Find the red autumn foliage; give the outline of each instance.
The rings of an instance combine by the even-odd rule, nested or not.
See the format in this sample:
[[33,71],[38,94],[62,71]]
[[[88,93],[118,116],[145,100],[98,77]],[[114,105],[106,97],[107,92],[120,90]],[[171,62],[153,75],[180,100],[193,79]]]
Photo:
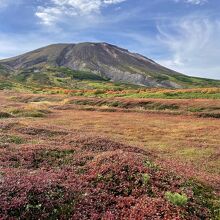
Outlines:
[[[186,185],[186,180],[179,176],[156,165],[152,162],[153,156],[144,150],[118,143],[99,137],[88,137],[66,131],[52,130],[49,128],[26,128],[16,124],[16,128],[2,124],[0,127],[3,133],[8,133],[12,130],[29,139],[37,135],[38,137],[46,140],[44,144],[24,144],[19,146],[11,145],[8,147],[0,147],[0,195],[1,199],[0,208],[0,219],[91,219],[95,220],[102,219],[104,220],[125,219],[209,219],[210,215],[209,210],[199,203],[193,193],[191,187]],[[164,195],[167,191],[182,193],[186,194],[189,202],[183,206],[177,206],[168,202]],[[143,176],[146,175],[150,178],[144,182]]]

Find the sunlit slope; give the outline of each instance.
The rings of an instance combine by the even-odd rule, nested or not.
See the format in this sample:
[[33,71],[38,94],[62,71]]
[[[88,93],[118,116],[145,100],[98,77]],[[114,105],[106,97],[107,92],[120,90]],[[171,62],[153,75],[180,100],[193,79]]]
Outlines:
[[[176,88],[195,87],[207,87],[218,86],[220,85],[220,81],[216,80],[206,79],[191,77],[178,73],[162,66],[150,59],[138,54],[129,52],[130,51],[105,43],[81,43],[79,44],[57,44],[48,46],[16,57],[0,61],[1,67],[10,71],[13,76],[17,75],[21,78],[31,78],[31,80],[41,84],[47,84],[57,80],[55,78],[60,78],[61,81],[66,78],[71,76],[70,70],[73,70],[72,76],[78,71],[82,74],[92,74],[98,76],[97,80],[102,79],[108,81],[123,83],[141,86],[150,87]],[[56,75],[52,80],[51,76],[51,69],[48,70],[48,67],[53,67],[54,72]],[[0,73],[6,72],[0,68]],[[86,77],[80,77],[84,80]],[[59,72],[59,77],[58,77],[57,72]],[[64,68],[58,69],[61,67],[66,67]]]

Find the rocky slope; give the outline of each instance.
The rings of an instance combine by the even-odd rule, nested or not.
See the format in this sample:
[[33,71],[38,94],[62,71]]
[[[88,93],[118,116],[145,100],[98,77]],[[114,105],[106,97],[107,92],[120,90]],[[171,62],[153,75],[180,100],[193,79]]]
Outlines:
[[[26,69],[33,69],[34,72],[39,72],[44,66],[67,67],[73,70],[77,70],[91,72],[102,77],[103,78],[115,82],[119,82],[150,87],[158,87],[179,88],[186,87],[186,85],[196,83],[204,86],[211,82],[204,79],[189,77],[164,67],[158,64],[152,60],[138,54],[129,52],[130,51],[105,43],[80,43],[78,44],[57,44],[48,46],[16,57],[0,61],[1,65],[15,72]],[[214,81],[219,85],[220,85],[220,81]]]

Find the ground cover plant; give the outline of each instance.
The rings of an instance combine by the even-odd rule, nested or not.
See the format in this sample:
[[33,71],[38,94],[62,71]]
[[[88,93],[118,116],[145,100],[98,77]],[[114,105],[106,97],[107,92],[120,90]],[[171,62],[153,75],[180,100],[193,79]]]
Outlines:
[[21,107],[6,109],[7,113],[17,116],[27,115],[33,113],[33,115],[44,115],[49,114],[51,109],[64,110],[72,109],[96,111],[106,111],[141,112],[162,112],[168,114],[193,115],[200,117],[215,118],[219,118],[220,114],[220,101],[217,99],[194,99],[193,102],[189,99],[154,99],[150,98],[146,99],[140,98],[139,99],[135,98],[113,97],[112,98],[90,97],[81,97],[77,96],[73,97],[67,94],[55,94],[51,95],[45,94],[28,94],[20,93],[15,95],[12,93],[9,97],[10,101],[15,101]]
[[[194,115],[200,117],[208,117],[219,118],[220,114],[220,100],[194,100],[194,103],[190,100],[177,100],[155,99],[143,99],[121,98],[81,98],[77,98],[76,97],[72,98],[66,99],[64,104],[70,104],[81,106],[94,107],[90,109],[106,111],[110,110],[115,111],[119,110],[126,111],[131,111],[144,112],[148,111],[153,112],[163,112],[173,114],[183,114]],[[68,105],[67,107],[71,108],[72,105]],[[65,105],[63,106],[65,110]],[[72,107],[74,110],[74,105]]]
[[42,91],[47,94],[68,94],[74,96],[98,97],[105,97],[109,98],[114,97],[118,97],[139,98],[152,98],[175,99],[220,99],[220,88],[207,88],[185,89],[174,89],[176,90],[168,89],[155,89],[137,88],[133,89],[126,85],[120,84],[112,87],[110,83],[109,86],[99,85],[99,82],[90,84],[95,86],[90,89],[74,89],[52,88],[49,87],[45,88],[41,88],[35,91]]
[[[77,132],[65,131],[52,127],[27,127],[22,124],[8,124],[8,122],[1,122],[0,127],[3,134],[18,133],[29,139],[38,139],[45,140],[40,144],[23,144],[19,146],[13,145],[0,149],[1,180],[0,185],[1,202],[0,207],[0,218],[5,219],[108,219],[201,219],[217,218],[219,207],[217,203],[217,197],[212,191],[208,192],[209,198],[202,193],[197,195],[195,189],[197,183],[191,183],[185,178],[180,176],[157,165],[152,161],[154,157],[150,152],[116,142],[100,137],[82,135]],[[38,131],[27,133],[28,129]],[[51,137],[51,133],[57,134]]]
[[[220,190],[219,138],[220,120],[216,117],[209,116],[205,117],[197,115],[203,113],[217,114],[219,110],[219,100],[205,99],[191,101],[191,100],[138,99],[124,98],[73,97],[68,94],[45,94],[19,93],[11,91],[0,92],[0,109],[11,116],[0,118],[0,218],[5,219],[167,219],[220,219],[220,205],[219,194]],[[23,113],[24,110],[45,112],[42,118]],[[106,109],[115,109],[115,111],[106,111]]]
[[[37,72],[32,69],[22,70],[13,74],[9,77],[4,77],[1,72],[2,79],[0,77],[0,90],[13,90],[38,93],[53,94],[67,94],[75,96],[98,97],[108,97],[106,98],[114,97],[149,98],[181,99],[220,99],[220,93],[219,82],[211,80],[205,79],[206,83],[201,87],[200,80],[196,78],[192,78],[188,83],[192,83],[190,87],[187,82],[183,85],[183,89],[149,88],[141,86],[122,83],[123,82],[111,82],[102,77],[89,72],[78,71],[74,71],[64,67],[54,67],[46,66],[41,71]],[[180,76],[184,81],[184,76]],[[188,76],[187,80],[189,80]]]

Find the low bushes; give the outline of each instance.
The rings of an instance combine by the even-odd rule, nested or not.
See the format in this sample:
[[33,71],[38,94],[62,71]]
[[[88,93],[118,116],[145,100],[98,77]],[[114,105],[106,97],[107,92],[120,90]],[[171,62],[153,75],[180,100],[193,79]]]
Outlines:
[[0,119],[3,118],[8,118],[13,117],[10,113],[4,112],[0,112]]
[[13,109],[9,110],[11,115],[18,117],[45,117],[46,115],[50,113],[50,111],[45,109],[28,109],[22,108],[20,109]]
[[145,185],[147,185],[150,179],[150,176],[146,173],[144,174],[142,174],[142,178],[144,186]]
[[187,204],[188,199],[186,195],[182,195],[178,193],[166,192],[165,195],[166,199],[173,204],[179,206],[183,206]]
[[[7,219],[109,219],[202,219],[211,219],[218,207],[213,208],[212,203],[207,206],[202,201],[206,200],[213,201],[214,197],[209,191],[209,198],[202,193],[196,194],[193,190],[192,184],[187,184],[186,180],[158,166],[152,162],[152,157],[150,153],[140,149],[98,137],[87,137],[74,134],[63,137],[56,135],[52,136],[42,145],[22,145],[18,148],[11,147],[0,150],[0,165],[1,169],[0,178],[0,194],[1,198],[0,209],[0,219]],[[32,138],[36,131],[40,135],[48,134],[49,129],[41,128],[30,129],[20,128],[17,132],[28,135]],[[57,133],[61,131],[53,131]],[[55,142],[57,146],[54,147]]]
[[180,107],[176,104],[172,104],[174,103],[168,104],[162,103],[155,101],[133,101],[135,100],[127,101],[123,100],[103,99],[93,99],[89,98],[87,99],[75,99],[71,100],[68,102],[69,104],[84,105],[96,106],[100,107],[104,106],[127,109],[143,108],[145,110],[178,110],[179,108]]
[[24,143],[24,139],[18,136],[14,135],[0,135],[0,144],[9,143],[20,144]]

